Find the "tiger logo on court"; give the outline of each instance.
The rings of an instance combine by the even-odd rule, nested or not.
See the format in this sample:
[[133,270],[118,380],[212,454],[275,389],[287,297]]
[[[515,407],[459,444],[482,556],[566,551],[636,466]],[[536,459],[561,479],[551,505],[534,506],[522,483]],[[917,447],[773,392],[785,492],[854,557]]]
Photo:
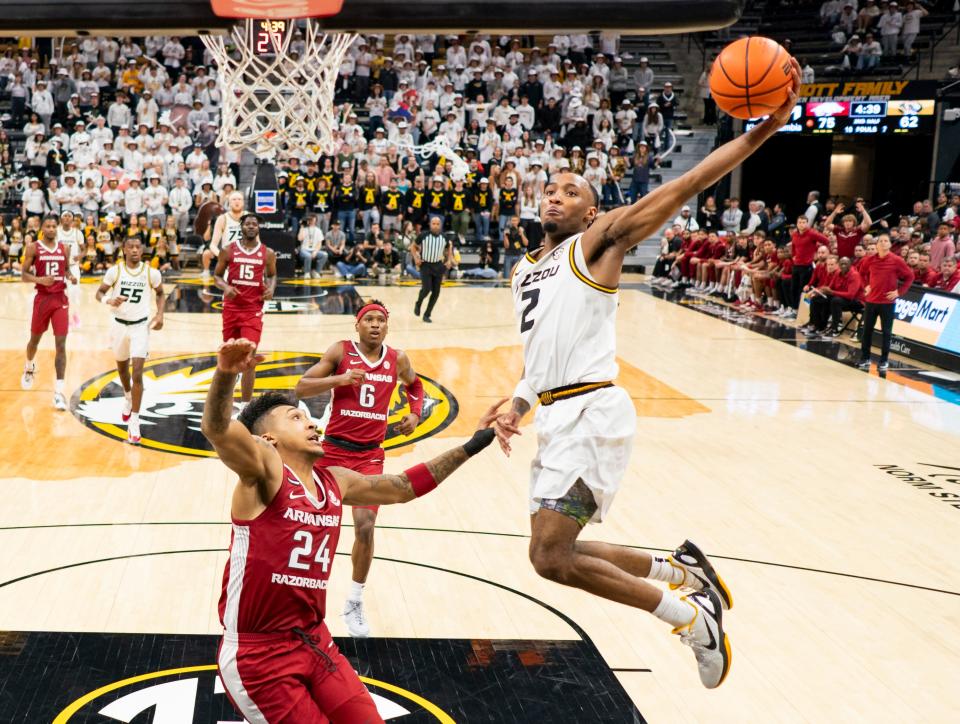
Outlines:
[[[215,457],[214,451],[200,431],[200,426],[206,394],[216,367],[216,355],[207,354],[160,357],[148,360],[144,367],[144,396],[140,414],[141,446],[167,452],[200,457]],[[389,449],[405,446],[436,434],[451,424],[457,416],[459,408],[456,398],[438,382],[421,375],[425,396],[421,422],[410,436],[399,435],[395,428],[409,409],[405,393],[399,386],[394,389],[388,416],[388,431],[383,447]],[[71,406],[72,413],[88,427],[102,434],[120,441],[126,441],[126,427],[121,418],[124,398],[116,369],[87,380],[72,397]],[[257,368],[257,392],[275,391],[290,392],[304,373],[322,358],[321,354],[279,351],[262,353],[267,357]],[[330,394],[298,402],[324,430],[326,424]]]

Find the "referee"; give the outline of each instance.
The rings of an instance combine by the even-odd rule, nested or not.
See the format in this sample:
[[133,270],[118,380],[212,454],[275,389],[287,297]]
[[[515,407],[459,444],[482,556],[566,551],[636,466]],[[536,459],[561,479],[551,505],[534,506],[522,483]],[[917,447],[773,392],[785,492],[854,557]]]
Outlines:
[[442,218],[433,216],[430,220],[430,231],[421,233],[410,249],[415,263],[420,271],[422,286],[414,310],[415,316],[420,316],[422,302],[429,294],[430,298],[423,318],[423,322],[430,323],[432,311],[439,296],[444,272],[450,261],[452,245],[442,233]]

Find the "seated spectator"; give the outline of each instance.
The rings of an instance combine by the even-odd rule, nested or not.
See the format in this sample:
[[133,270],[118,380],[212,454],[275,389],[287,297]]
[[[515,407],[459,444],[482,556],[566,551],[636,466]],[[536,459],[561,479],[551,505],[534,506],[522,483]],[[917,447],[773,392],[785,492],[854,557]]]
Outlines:
[[957,259],[953,256],[949,256],[942,259],[940,267],[940,276],[936,279],[935,283],[929,286],[935,289],[948,292],[956,292],[960,291],[960,272],[957,267]]
[[367,270],[363,260],[363,256],[358,244],[347,245],[340,261],[335,265],[338,276],[350,281],[357,277],[362,277],[366,276]]
[[880,58],[883,53],[880,43],[876,41],[872,33],[867,32],[864,41],[860,47],[859,55],[857,61],[856,70],[870,70],[874,68],[879,64]]

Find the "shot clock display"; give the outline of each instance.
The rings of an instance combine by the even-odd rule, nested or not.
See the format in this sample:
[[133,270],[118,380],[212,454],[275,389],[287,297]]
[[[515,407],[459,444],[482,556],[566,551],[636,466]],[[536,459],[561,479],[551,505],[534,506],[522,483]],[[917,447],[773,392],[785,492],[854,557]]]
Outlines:
[[253,51],[256,55],[275,55],[283,46],[287,34],[291,29],[291,24],[286,20],[279,20],[266,19],[257,21],[253,25],[251,42]]
[[[805,86],[788,123],[781,129],[780,133],[808,135],[901,135],[932,134],[934,130],[936,101],[921,96],[926,93],[933,94],[926,86],[915,83],[900,82],[877,84],[825,84]],[[864,93],[860,95],[838,95],[835,91],[881,91],[881,93]],[[764,119],[758,118],[745,121],[744,130],[748,131]]]

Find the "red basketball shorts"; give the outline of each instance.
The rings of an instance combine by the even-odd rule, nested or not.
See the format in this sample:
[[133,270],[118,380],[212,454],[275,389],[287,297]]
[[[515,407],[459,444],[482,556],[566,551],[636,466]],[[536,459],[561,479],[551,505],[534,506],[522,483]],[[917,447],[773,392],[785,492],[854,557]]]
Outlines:
[[[326,724],[331,721],[347,721],[382,722],[372,698],[350,663],[334,643],[324,623],[310,630],[311,640],[307,643],[294,633],[266,634],[224,634],[218,654],[219,676],[233,705],[246,721],[273,724]],[[344,712],[364,712],[361,717],[343,717]]]
[[252,341],[259,346],[263,325],[263,309],[246,309],[224,308],[222,316],[223,340],[243,338]]
[[[323,447],[325,454],[317,463],[324,467],[343,467],[364,475],[379,475],[383,473],[384,461],[384,452],[382,447],[367,451],[350,451],[325,441]],[[356,508],[367,509],[377,512],[380,506],[352,506]]]
[[35,335],[43,334],[51,324],[55,336],[67,336],[69,328],[69,303],[65,292],[44,294],[38,293],[34,296],[31,324],[31,333]]

